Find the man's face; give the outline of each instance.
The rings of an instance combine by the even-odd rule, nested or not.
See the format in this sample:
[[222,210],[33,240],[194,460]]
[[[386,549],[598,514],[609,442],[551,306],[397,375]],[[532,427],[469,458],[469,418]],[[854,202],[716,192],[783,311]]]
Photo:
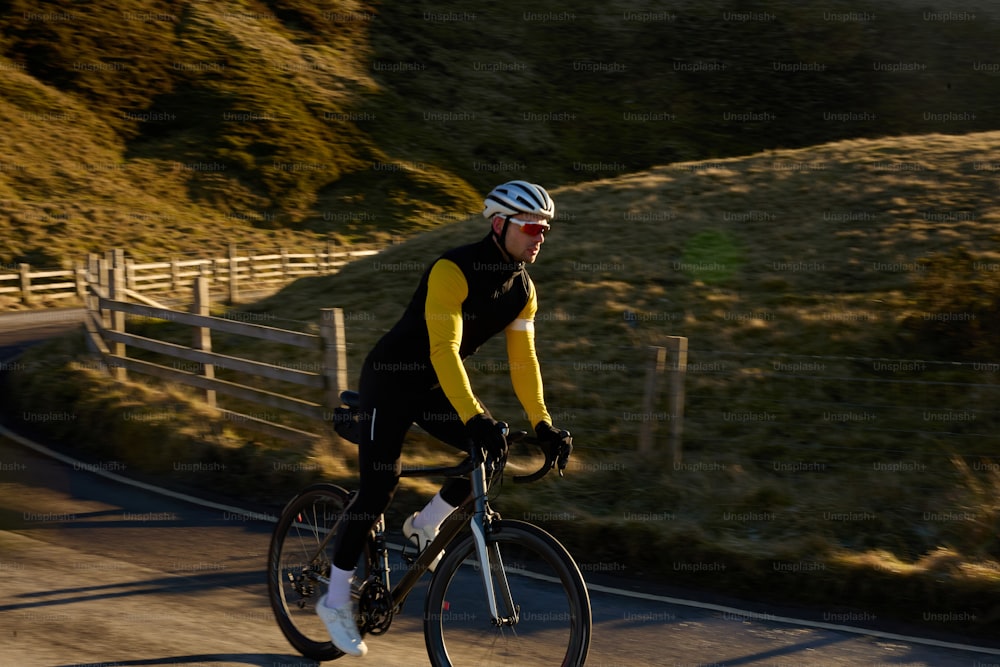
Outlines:
[[[519,214],[513,217],[507,231],[504,241],[506,252],[516,261],[522,261],[529,264],[534,262],[540,250],[540,246],[544,241],[544,232],[540,231],[531,232],[530,228],[521,226],[516,222],[525,221],[531,223],[538,222],[547,223],[545,217],[537,214]],[[503,229],[504,221],[502,217],[498,216],[493,219],[493,229],[499,235]]]

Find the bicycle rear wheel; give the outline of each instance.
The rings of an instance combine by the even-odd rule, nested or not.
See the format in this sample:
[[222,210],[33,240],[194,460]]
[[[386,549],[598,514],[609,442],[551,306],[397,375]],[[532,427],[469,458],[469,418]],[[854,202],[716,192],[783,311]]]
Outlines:
[[[571,556],[555,538],[536,526],[518,521],[496,521],[487,540],[491,562],[488,567],[493,577],[500,616],[518,619],[510,625],[499,625],[493,620],[484,591],[480,564],[471,534],[449,551],[432,579],[427,596],[424,621],[425,639],[431,663],[436,666],[462,667],[466,665],[498,666],[551,665],[575,666],[584,664],[589,650],[592,623],[589,597],[584,580]],[[506,596],[501,573],[505,573],[510,595]]]
[[[326,627],[316,614],[315,607],[320,598],[326,593],[330,572],[334,539],[329,539],[322,550],[320,544],[335,527],[349,502],[350,494],[342,488],[331,484],[315,484],[303,490],[286,505],[273,532],[268,553],[268,586],[270,602],[281,631],[292,646],[304,656],[319,661],[332,660],[345,655],[331,643]],[[358,572],[359,580],[363,581],[367,572]],[[367,564],[367,553],[362,557]]]

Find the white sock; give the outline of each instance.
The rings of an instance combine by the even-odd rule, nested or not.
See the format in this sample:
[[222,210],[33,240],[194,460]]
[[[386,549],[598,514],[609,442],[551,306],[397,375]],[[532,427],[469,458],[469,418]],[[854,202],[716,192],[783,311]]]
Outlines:
[[417,515],[413,521],[413,527],[420,529],[430,526],[436,530],[447,517],[453,512],[455,508],[449,504],[437,493]]
[[330,582],[324,605],[330,608],[337,608],[342,607],[351,602],[351,582],[354,575],[354,570],[342,570],[331,564]]

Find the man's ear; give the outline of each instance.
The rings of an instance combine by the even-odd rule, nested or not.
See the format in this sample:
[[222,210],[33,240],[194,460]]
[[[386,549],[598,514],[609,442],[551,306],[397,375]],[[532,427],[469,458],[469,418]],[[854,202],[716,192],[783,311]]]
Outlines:
[[498,235],[501,233],[504,220],[502,216],[494,215],[492,219],[492,229],[494,233]]

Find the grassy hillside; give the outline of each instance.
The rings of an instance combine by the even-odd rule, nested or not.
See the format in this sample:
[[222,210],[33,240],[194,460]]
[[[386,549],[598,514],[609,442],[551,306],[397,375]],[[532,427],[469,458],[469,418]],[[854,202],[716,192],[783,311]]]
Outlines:
[[[734,592],[807,600],[828,610],[859,609],[925,621],[949,611],[973,622],[937,624],[939,629],[995,634],[1000,586],[1000,476],[993,436],[1000,424],[995,366],[999,304],[996,194],[1000,132],[835,142],[806,149],[770,151],[744,157],[681,163],[558,189],[554,194],[560,214],[531,273],[539,289],[538,346],[550,406],[558,424],[575,432],[578,449],[568,477],[529,488],[506,486],[496,505],[506,516],[543,518],[591,570],[651,576]],[[83,452],[100,460],[135,458],[169,475],[175,460],[224,461],[231,465],[222,475],[183,475],[181,480],[278,502],[308,478],[330,478],[353,485],[353,451],[332,442],[309,452],[238,435],[226,422],[174,407],[149,439],[135,435],[144,423],[120,418],[122,411],[180,405],[176,387],[163,394],[114,385],[87,360],[66,364],[74,352],[63,345],[28,356],[16,377],[15,414],[84,414],[87,423],[53,420],[44,425],[52,435],[72,434]],[[439,252],[485,233],[480,219],[444,225],[331,276],[302,279],[248,309],[282,325],[315,329],[321,307],[345,308],[351,380],[372,343],[397,319],[420,274]],[[642,456],[635,452],[646,345],[661,344],[668,334],[690,339],[683,467],[674,467],[665,450]],[[491,342],[467,362],[473,384],[495,414],[523,427],[510,388],[501,340]],[[920,416],[930,409],[975,417],[941,426]],[[146,331],[189,341],[190,331],[145,322]],[[166,442],[162,452],[135,449],[135,440]],[[414,502],[427,486],[408,486],[401,503]],[[214,349],[238,353],[242,344],[220,339]],[[829,417],[870,413],[863,425]],[[436,449],[416,448],[412,461],[437,456]],[[666,429],[662,405],[647,416]],[[775,415],[763,420],[728,418],[724,415]],[[886,373],[878,363],[906,365]]]
[[996,105],[1000,84],[992,48],[1000,39],[1000,28],[991,9],[905,2],[870,4],[843,0],[814,7],[782,0],[759,1],[751,12],[732,0],[632,3],[585,3],[556,9],[520,0],[470,9],[465,3],[385,3],[354,0],[236,0],[208,2],[137,0],[122,3],[13,0],[0,30],[0,228],[0,263],[58,264],[83,252],[121,244],[150,255],[222,248],[226,243],[295,245],[333,236],[350,240],[379,233],[408,234],[464,217],[478,208],[482,193],[496,181],[520,176],[555,186],[604,178],[668,163],[806,146],[838,139],[938,132],[956,134],[1000,128]]

